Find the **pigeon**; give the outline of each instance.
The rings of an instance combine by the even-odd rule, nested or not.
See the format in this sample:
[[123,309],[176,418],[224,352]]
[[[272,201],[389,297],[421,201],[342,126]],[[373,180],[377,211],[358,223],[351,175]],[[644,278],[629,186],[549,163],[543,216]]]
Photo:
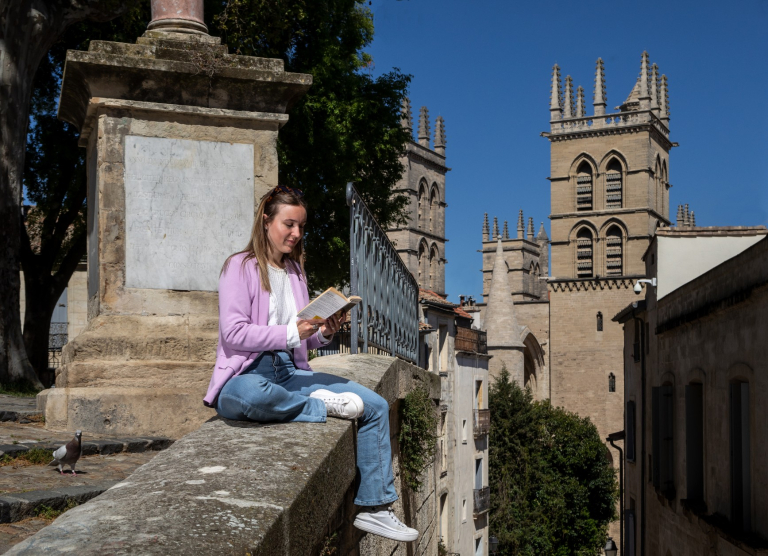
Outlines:
[[82,445],[81,440],[82,434],[81,430],[77,430],[74,438],[67,444],[58,448],[53,454],[54,460],[48,465],[57,465],[61,475],[64,474],[62,467],[64,465],[69,465],[71,470],[72,475],[76,475],[75,466],[82,453]]

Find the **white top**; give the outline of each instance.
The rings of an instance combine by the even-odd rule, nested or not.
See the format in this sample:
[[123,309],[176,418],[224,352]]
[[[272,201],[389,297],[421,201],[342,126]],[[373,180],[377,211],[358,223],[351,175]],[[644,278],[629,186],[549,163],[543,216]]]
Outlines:
[[[280,269],[268,264],[269,280],[271,288],[269,299],[269,308],[268,325],[287,325],[287,349],[293,349],[302,345],[297,325],[297,309],[288,273],[285,269]],[[331,340],[324,337],[318,329],[317,336],[322,344],[326,344]]]

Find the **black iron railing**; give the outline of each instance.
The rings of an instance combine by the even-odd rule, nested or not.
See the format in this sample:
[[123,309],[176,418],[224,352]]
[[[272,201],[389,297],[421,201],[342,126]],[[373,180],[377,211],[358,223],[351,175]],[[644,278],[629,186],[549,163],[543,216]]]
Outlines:
[[387,236],[352,184],[347,184],[347,203],[350,208],[350,293],[362,297],[364,301],[351,311],[351,327],[350,352],[355,355],[359,350],[368,354],[370,346],[417,364],[418,350],[418,284],[403,262]]
[[475,516],[484,513],[488,511],[490,506],[490,487],[483,487],[482,489],[473,489],[474,507],[473,512]]

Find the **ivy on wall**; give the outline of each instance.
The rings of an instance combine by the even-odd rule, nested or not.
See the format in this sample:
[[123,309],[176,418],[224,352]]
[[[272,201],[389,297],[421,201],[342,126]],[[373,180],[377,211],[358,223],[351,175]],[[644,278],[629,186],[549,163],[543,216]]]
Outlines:
[[420,476],[434,460],[437,440],[437,416],[436,407],[425,387],[417,387],[406,395],[400,406],[400,415],[401,427],[399,436],[400,454],[400,465],[403,483],[414,492],[419,491],[422,485]]

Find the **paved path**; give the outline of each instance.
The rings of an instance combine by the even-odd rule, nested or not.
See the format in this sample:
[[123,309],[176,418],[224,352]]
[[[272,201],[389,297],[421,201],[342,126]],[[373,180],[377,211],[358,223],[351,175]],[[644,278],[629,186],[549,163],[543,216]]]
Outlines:
[[[172,442],[167,439],[155,438],[116,438],[97,435],[83,435],[83,455],[76,465],[77,476],[68,473],[60,475],[56,466],[32,465],[16,458],[11,464],[0,466],[0,555],[53,521],[31,516],[41,504],[56,509],[64,509],[70,501],[84,502],[127,477],[137,468],[150,460]],[[35,398],[23,398],[0,395],[0,457],[4,454],[15,456],[20,452],[37,447],[50,451],[72,440],[75,431],[57,432],[46,430],[37,410]]]

